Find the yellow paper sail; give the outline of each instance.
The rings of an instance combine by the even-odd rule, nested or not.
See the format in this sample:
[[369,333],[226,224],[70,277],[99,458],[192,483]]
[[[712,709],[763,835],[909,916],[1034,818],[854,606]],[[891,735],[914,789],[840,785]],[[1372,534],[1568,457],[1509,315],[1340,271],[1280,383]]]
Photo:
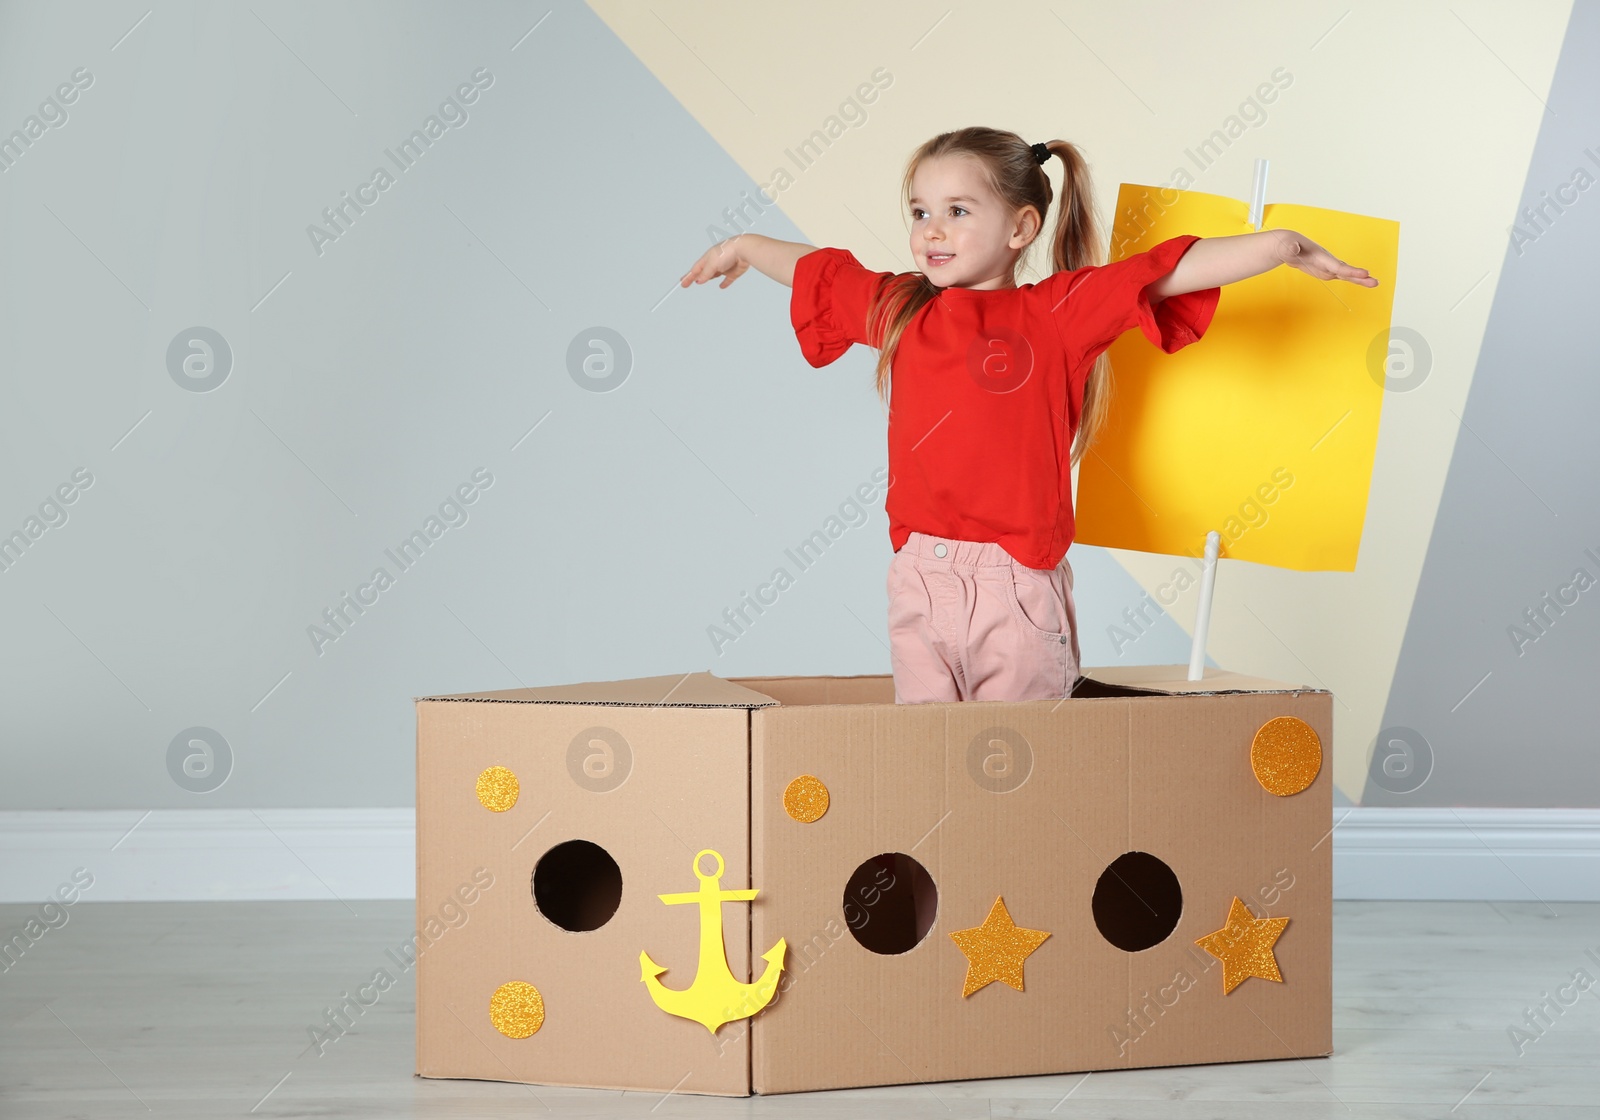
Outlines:
[[[1380,422],[1398,247],[1398,222],[1312,207],[1265,205],[1262,229],[1287,228],[1304,234],[1343,261],[1368,270],[1380,283],[1373,289],[1339,280],[1321,281],[1287,266],[1223,287],[1213,321],[1202,339],[1168,356],[1133,329],[1109,348],[1113,369],[1109,420],[1080,464],[1076,506],[1077,542],[1176,555],[1202,556],[1208,530],[1221,533],[1221,556],[1300,570],[1355,570]],[[1120,260],[1177,235],[1224,236],[1251,232],[1247,203],[1215,195],[1122,184],[1112,235],[1112,260]]]

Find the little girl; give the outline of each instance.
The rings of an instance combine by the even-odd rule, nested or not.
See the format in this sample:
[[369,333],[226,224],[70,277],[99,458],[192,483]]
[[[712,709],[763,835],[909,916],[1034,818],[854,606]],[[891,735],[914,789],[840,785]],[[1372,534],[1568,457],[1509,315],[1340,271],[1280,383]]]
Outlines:
[[[887,511],[894,555],[888,571],[888,627],[896,702],[1059,699],[1070,695],[1081,670],[1072,571],[1065,555],[1074,535],[1070,474],[1105,420],[1109,389],[1108,346],[1133,326],[1168,354],[1201,338],[1214,315],[1221,287],[1287,263],[1315,277],[1375,286],[1378,281],[1292,230],[1273,230],[1213,239],[1182,235],[1112,264],[1102,264],[1087,164],[1073,143],[1028,144],[1013,132],[971,126],[936,136],[912,153],[902,185],[911,217],[910,251],[919,271],[896,274],[866,270],[850,253],[744,233],[710,248],[679,281],[682,287],[724,276],[723,289],[751,266],[792,288],[791,318],[803,355],[814,368],[829,364],[857,342],[879,349],[875,382],[881,398],[890,390]],[[1064,187],[1053,237],[1053,271],[1038,284],[1016,284],[1019,260],[1040,233],[1054,193],[1043,165],[1054,154],[1064,164]]]

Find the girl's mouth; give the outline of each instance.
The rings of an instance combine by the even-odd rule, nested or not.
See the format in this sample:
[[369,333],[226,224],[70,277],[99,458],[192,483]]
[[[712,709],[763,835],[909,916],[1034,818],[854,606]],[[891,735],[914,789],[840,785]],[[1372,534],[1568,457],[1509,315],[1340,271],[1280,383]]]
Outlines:
[[930,266],[939,266],[944,264],[953,258],[954,254],[937,253],[930,253],[925,256],[926,263]]

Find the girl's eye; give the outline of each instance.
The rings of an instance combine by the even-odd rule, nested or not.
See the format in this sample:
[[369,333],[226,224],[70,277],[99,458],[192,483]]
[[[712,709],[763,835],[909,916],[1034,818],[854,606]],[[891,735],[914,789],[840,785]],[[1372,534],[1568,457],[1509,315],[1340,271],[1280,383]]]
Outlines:
[[964,214],[966,209],[958,206],[956,207],[952,207],[952,210],[960,211]]

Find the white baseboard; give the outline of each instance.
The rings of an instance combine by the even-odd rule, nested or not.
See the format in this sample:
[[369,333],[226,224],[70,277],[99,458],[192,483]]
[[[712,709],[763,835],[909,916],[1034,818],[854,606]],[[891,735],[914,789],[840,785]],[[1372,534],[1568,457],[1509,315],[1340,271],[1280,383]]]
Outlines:
[[0,902],[39,902],[82,867],[93,877],[93,886],[81,894],[84,901],[321,899],[403,899],[415,896],[414,812],[412,808],[355,809],[242,809],[0,811]]
[[1454,808],[1420,808],[1354,807],[1334,810],[1334,897],[1344,899],[1424,899],[1600,901],[1600,809]]
[[[93,877],[94,885],[80,895],[85,901],[322,899],[410,899],[415,892],[414,811],[409,808],[361,809],[231,809],[132,811],[0,811],[0,902],[41,902],[82,867]],[[1334,810],[1334,897],[1341,899],[1438,899],[1600,901],[1600,809],[1409,809],[1353,807]]]

